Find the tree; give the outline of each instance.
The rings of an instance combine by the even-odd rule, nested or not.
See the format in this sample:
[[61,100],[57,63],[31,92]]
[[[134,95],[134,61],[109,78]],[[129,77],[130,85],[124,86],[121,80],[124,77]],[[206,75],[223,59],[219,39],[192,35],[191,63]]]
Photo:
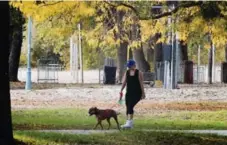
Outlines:
[[[69,63],[69,39],[71,35],[77,33],[77,24],[81,19],[85,19],[83,23],[89,22],[92,18],[90,17],[93,13],[93,9],[88,7],[89,3],[81,2],[64,2],[58,1],[60,2],[41,2],[37,4],[37,2],[11,2],[12,7],[20,8],[24,15],[27,16],[31,15],[34,21],[33,23],[37,33],[35,34],[33,46],[33,56],[32,65],[36,64],[36,60],[40,58],[46,51],[48,48],[52,52],[59,55],[61,59],[67,67]],[[83,29],[82,35],[85,33]],[[86,20],[85,17],[89,17]],[[86,27],[86,24],[82,24],[85,25]]]
[[227,62],[227,43],[225,46],[225,62]]
[[[224,34],[220,31],[226,30],[225,26],[227,22],[226,19],[227,15],[226,10],[227,10],[227,6],[225,2],[217,2],[197,1],[190,1],[186,2],[179,2],[175,8],[170,11],[163,9],[162,13],[156,14],[147,14],[141,13],[141,8],[137,6],[133,3],[127,2],[121,2],[115,3],[115,6],[124,6],[128,8],[134,12],[140,20],[144,20],[148,21],[151,20],[156,21],[164,18],[171,15],[178,18],[178,20],[176,23],[176,29],[180,34],[180,40],[186,44],[191,43],[197,39],[198,40],[204,39],[202,40],[206,43],[201,44],[204,45],[208,45],[211,50],[212,46],[209,44],[215,44],[216,48],[223,48],[224,44],[222,44],[226,42],[226,33],[220,37],[220,34]],[[213,63],[211,63],[213,56],[210,49],[209,57],[209,66]],[[212,67],[209,68],[208,76],[211,80],[212,71]],[[205,41],[208,34],[212,34],[212,38],[206,42]],[[164,6],[170,2],[161,2],[158,4]],[[158,27],[157,22],[153,27]],[[187,58],[186,54],[183,58]],[[209,81],[210,84],[213,81]],[[149,9],[152,10],[152,8]]]
[[[172,25],[180,35],[180,40],[185,47],[182,47],[183,60],[187,58],[187,52],[193,52],[193,57],[196,56],[193,49],[199,44],[204,48],[204,52],[210,47],[210,43],[207,39],[207,35],[212,31],[212,41],[215,45],[217,49],[221,49],[225,45],[224,42],[227,42],[227,35],[226,31],[227,19],[226,21],[227,13],[226,14],[227,7],[225,2],[190,1],[183,1],[177,3],[176,7],[169,11],[167,6],[171,3],[167,1],[151,1],[143,2],[138,1],[134,2],[120,1],[86,2],[62,2],[64,1],[52,2],[43,1],[38,3],[29,2],[15,3],[13,5],[18,7],[27,15],[32,15],[39,25],[48,26],[48,28],[40,34],[40,39],[44,40],[53,44],[52,46],[57,46],[57,49],[53,48],[56,53],[64,52],[63,54],[68,51],[66,40],[74,33],[76,33],[76,25],[79,21],[83,21],[83,38],[91,49],[97,49],[105,51],[111,48],[116,56],[118,55],[119,62],[118,66],[122,72],[123,72],[125,60],[127,55],[125,50],[126,47],[133,51],[134,56],[141,56],[136,60],[140,62],[147,62],[141,44],[149,43],[151,37],[154,37],[157,33],[161,36],[154,42],[157,44],[166,43],[168,42],[166,33],[169,31],[169,27],[166,27],[167,20],[167,16],[173,15],[171,16],[177,19],[175,26]],[[132,33],[139,32],[136,38],[131,39],[131,26],[136,26],[139,30]],[[162,9],[157,9],[151,8],[155,5],[163,5]],[[131,18],[136,17],[136,22]],[[109,56],[109,50],[108,52],[107,56]],[[66,61],[68,59],[64,56]],[[122,14],[121,18],[119,14]],[[51,29],[54,31],[49,31]]]
[[151,71],[150,70],[150,66],[148,62],[146,61],[143,48],[143,44],[141,39],[142,39],[141,33],[140,26],[138,23],[138,22],[137,18],[133,17],[132,20],[133,18],[133,24],[131,26],[131,34],[130,32],[131,36],[130,38],[131,43],[130,48],[132,48],[133,52],[133,57],[137,63],[137,65],[138,69],[139,69],[143,72]]
[[9,32],[10,34],[9,25],[10,18],[9,13],[9,5],[7,1],[2,1],[0,5],[0,13],[2,21],[0,25],[0,31],[1,29],[0,38],[0,43],[2,52],[0,54],[0,67],[1,65],[0,77],[2,86],[0,89],[0,112],[1,116],[0,123],[0,144],[5,145],[13,145],[13,137],[12,128],[11,109],[10,93],[9,88],[9,66],[8,62],[9,58]]
[[22,12],[17,8],[10,6],[10,43],[11,43],[10,46],[9,65],[9,75],[10,81],[18,81],[18,71],[20,59],[21,50],[23,39],[23,34],[25,19],[23,16]]
[[118,31],[116,32],[115,30],[115,40],[119,40],[118,39],[120,40],[119,44],[120,43],[117,49],[117,58],[118,58],[117,62],[118,74],[117,73],[118,79],[117,77],[118,82],[121,82],[124,72],[126,68],[125,66],[125,62],[127,62],[127,53],[128,43],[124,38],[122,35],[122,34],[125,30],[123,28],[124,22],[123,24],[123,19],[125,16],[125,12],[121,10],[120,10],[116,12],[117,14],[117,18],[116,16],[117,22],[116,20],[117,26]]

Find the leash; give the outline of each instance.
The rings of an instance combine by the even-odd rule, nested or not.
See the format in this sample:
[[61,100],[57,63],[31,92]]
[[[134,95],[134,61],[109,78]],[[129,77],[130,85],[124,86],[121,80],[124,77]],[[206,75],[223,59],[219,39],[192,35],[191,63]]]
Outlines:
[[[119,101],[118,103],[111,106],[110,109],[114,109],[112,108],[117,107],[121,105],[122,105]],[[120,91],[120,99],[122,99],[123,95],[122,91],[121,93]]]
[[115,104],[111,106],[110,109],[112,109],[119,106],[119,104]]
[[115,104],[114,104],[109,108],[112,109],[116,107],[122,106],[123,105],[119,102]]

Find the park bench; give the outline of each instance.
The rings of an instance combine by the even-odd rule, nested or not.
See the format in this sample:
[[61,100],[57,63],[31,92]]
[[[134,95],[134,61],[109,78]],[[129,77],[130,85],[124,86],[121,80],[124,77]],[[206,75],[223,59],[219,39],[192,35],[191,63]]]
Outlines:
[[149,84],[152,88],[154,86],[155,82],[155,73],[153,72],[143,72],[144,83],[147,84]]

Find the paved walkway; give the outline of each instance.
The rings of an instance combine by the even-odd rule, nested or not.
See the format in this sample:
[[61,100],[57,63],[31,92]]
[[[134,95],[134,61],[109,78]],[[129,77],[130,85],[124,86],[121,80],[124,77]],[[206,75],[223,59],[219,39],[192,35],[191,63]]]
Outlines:
[[[86,135],[93,134],[108,133],[111,133],[120,132],[117,130],[39,130],[37,131],[44,132],[50,132],[61,133],[78,134],[82,134]],[[166,132],[175,132],[192,133],[209,134],[214,134],[223,136],[227,136],[227,130],[143,130],[145,131],[149,131]]]
[[117,130],[37,130],[40,132],[47,132],[62,133],[77,134],[86,134],[84,135],[94,134],[107,133],[111,133],[120,132]]

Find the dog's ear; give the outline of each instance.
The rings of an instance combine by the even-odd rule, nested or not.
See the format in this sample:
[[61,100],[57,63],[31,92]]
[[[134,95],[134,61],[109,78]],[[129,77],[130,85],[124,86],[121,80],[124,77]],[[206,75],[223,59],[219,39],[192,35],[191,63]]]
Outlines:
[[98,108],[96,107],[93,108],[96,110],[98,110]]

